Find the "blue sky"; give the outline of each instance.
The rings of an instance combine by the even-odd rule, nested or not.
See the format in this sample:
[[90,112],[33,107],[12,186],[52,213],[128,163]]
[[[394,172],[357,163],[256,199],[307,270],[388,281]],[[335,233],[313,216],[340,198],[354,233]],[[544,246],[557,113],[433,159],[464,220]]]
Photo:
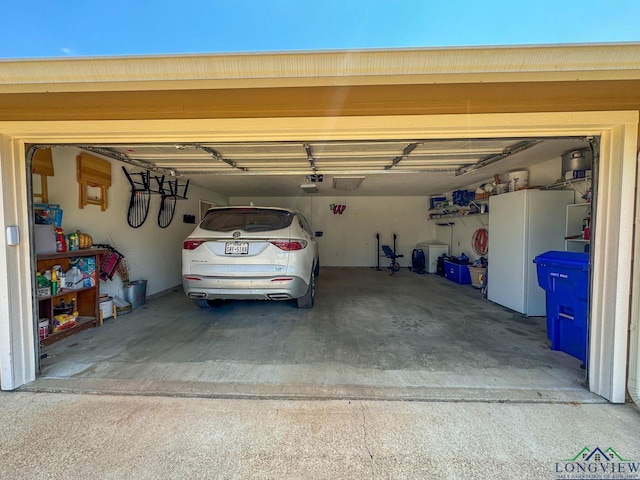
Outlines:
[[587,0],[473,1],[431,0],[393,1],[279,0],[171,1],[157,0],[153,2],[116,0],[105,2],[77,1],[4,1],[2,12],[4,21],[0,34],[0,58],[69,57],[240,52],[431,47],[571,43],[640,42],[640,0]]

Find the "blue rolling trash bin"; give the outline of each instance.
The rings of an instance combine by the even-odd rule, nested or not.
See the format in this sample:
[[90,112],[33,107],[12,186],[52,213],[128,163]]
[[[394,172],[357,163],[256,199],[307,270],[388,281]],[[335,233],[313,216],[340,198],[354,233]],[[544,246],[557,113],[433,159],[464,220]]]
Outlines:
[[589,284],[589,253],[584,253],[557,251],[549,251],[534,258],[537,269],[538,283],[546,292],[547,331],[552,350],[562,351],[581,360],[585,366],[587,362],[588,306]]

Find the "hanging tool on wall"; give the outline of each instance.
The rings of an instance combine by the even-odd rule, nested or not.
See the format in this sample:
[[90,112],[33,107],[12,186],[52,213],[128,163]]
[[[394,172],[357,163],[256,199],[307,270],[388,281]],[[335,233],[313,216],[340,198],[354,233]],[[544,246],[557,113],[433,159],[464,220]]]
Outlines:
[[474,233],[472,239],[472,245],[474,252],[478,255],[483,256],[487,254],[488,250],[488,230],[484,228],[478,228]]
[[189,184],[189,180],[188,179],[184,185],[180,185],[178,179],[165,181],[165,176],[160,177],[155,177],[161,197],[160,209],[158,215],[158,225],[162,228],[166,228],[171,223],[174,216],[177,200],[187,199],[186,196]]
[[[139,228],[145,221],[149,212],[150,198],[152,193],[150,185],[150,173],[148,170],[129,174],[123,165],[122,169],[126,176],[131,186],[131,195],[127,215],[128,224],[133,228]],[[140,181],[133,180],[131,175],[140,177]],[[155,193],[160,193],[156,191]]]

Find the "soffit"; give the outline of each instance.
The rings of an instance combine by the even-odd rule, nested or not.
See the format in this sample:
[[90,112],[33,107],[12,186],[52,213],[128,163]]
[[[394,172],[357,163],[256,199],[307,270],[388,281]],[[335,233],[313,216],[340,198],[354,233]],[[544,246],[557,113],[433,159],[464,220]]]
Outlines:
[[36,60],[0,60],[0,84],[4,93],[70,91],[156,90],[277,87],[443,83],[616,80],[640,79],[640,43],[623,44],[601,44],[411,49],[198,55],[44,59]]

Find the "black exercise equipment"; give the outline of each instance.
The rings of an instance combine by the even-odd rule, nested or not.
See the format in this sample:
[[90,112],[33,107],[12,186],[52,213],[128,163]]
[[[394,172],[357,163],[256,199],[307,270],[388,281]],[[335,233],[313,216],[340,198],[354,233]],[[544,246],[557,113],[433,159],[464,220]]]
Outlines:
[[400,270],[400,266],[396,259],[405,257],[401,254],[396,254],[395,249],[395,244],[396,236],[394,233],[394,249],[392,250],[390,246],[386,245],[382,245],[382,249],[386,257],[391,259],[391,262],[388,268],[392,270],[392,276],[396,272]]
[[419,274],[426,274],[426,260],[424,252],[422,249],[414,249],[412,253],[412,264],[410,268],[415,272]]

